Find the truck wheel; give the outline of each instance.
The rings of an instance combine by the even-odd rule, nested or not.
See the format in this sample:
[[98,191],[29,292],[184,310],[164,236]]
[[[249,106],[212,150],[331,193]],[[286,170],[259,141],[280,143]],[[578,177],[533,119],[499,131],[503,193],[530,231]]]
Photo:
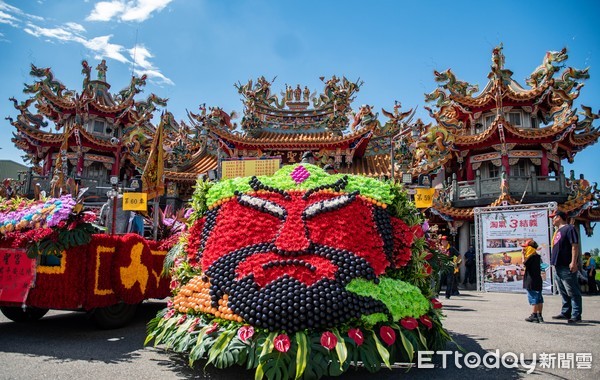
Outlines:
[[16,307],[2,306],[0,309],[2,313],[7,318],[15,322],[20,322],[18,323],[36,321],[42,318],[48,311],[48,309],[37,308],[33,307],[27,307],[24,309],[21,307]]
[[137,308],[137,304],[130,304],[120,303],[115,305],[94,309],[91,313],[92,319],[97,326],[102,329],[114,329],[127,325],[133,318]]

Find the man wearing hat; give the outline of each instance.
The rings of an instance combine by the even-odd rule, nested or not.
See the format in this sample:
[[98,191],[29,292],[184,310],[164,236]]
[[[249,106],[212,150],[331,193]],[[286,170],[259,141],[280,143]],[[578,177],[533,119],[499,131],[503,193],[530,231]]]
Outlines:
[[555,280],[557,284],[559,292],[562,298],[562,306],[561,313],[551,318],[568,320],[568,323],[573,324],[581,322],[582,306],[582,298],[577,276],[579,259],[579,239],[574,227],[567,222],[567,216],[565,212],[557,210],[550,214],[555,231],[552,239],[551,264],[555,266]]

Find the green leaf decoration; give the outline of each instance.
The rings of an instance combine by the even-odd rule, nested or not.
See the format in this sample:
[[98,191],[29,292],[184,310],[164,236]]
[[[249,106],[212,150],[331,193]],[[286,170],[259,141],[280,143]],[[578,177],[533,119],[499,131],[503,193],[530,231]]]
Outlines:
[[288,380],[288,371],[290,356],[286,353],[276,351],[262,356],[260,360],[264,371],[264,375],[270,380]]
[[[431,306],[429,300],[425,298],[418,288],[406,282],[388,277],[381,276],[379,284],[361,278],[353,279],[346,287],[347,290],[356,294],[376,299],[384,303],[387,307],[392,315],[394,321],[396,321],[408,316],[416,318],[427,313]],[[379,317],[369,322],[374,322],[381,321]]]
[[264,374],[262,358],[271,352],[273,348],[273,340],[278,334],[274,332],[269,334],[263,344],[261,353],[259,356],[259,363],[256,369],[255,374],[255,380],[259,380],[263,378]]
[[193,366],[194,361],[199,359],[203,356],[206,349],[205,342],[206,333],[212,326],[208,325],[200,329],[198,335],[195,345],[190,352],[189,357],[189,366]]
[[164,324],[162,332],[156,337],[155,342],[155,347],[159,344],[163,343],[163,340],[175,325],[177,321],[177,319],[175,318],[171,318]]
[[409,360],[411,363],[414,357],[414,348],[412,344],[405,336],[402,330],[398,329],[402,344],[407,353]]
[[231,330],[224,330],[219,336],[209,351],[209,355],[208,360],[205,366],[213,362],[217,356],[223,352],[227,347],[230,341],[233,337],[235,335],[235,331]]
[[302,331],[295,333],[295,340],[297,344],[296,360],[295,379],[299,379],[303,374],[306,367],[309,353],[309,349],[306,334]]
[[344,340],[340,335],[337,329],[332,329],[333,334],[335,335],[337,339],[337,343],[335,347],[336,352],[338,357],[340,370],[343,368],[345,362],[346,362],[348,355],[348,351]]
[[420,340],[422,344],[426,351],[427,350],[428,350],[427,340],[421,332],[419,328],[415,329],[417,330]]
[[375,354],[376,349],[377,351],[376,345],[371,335],[366,335],[365,340],[363,344],[359,349],[360,353],[360,359],[367,370],[372,373],[379,371],[381,367],[381,360],[378,355]]
[[376,331],[372,331],[374,341],[378,352],[385,365],[390,369],[391,369],[390,360],[390,355],[388,351],[382,344],[379,340],[375,332]]

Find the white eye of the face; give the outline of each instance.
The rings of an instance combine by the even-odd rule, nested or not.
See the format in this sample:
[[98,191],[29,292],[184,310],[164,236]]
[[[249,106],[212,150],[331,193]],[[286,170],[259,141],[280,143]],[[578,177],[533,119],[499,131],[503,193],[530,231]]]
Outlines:
[[287,213],[285,209],[281,206],[271,201],[264,199],[244,194],[243,194],[238,197],[238,202],[243,205],[249,207],[253,208],[259,211],[267,213],[276,217],[282,220],[286,218]]
[[332,211],[338,209],[347,205],[353,201],[357,196],[354,194],[345,194],[340,196],[339,196],[314,203],[307,207],[303,212],[303,216],[307,219],[312,218],[322,213]]

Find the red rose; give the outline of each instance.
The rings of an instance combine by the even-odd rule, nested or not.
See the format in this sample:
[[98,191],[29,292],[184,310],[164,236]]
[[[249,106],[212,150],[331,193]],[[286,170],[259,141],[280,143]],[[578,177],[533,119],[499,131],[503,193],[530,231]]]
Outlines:
[[424,260],[431,260],[429,259],[433,258],[433,253],[429,252],[428,251],[424,258]]
[[331,332],[326,332],[322,333],[320,341],[321,345],[329,350],[331,350],[336,347],[337,341],[337,337]]
[[361,346],[363,344],[364,340],[364,336],[361,330],[357,328],[352,328],[348,330],[348,336],[355,342],[357,346]]
[[434,309],[441,309],[443,307],[442,303],[438,300],[434,298],[430,300]]
[[431,329],[433,327],[433,323],[431,319],[426,315],[422,315],[419,319],[421,323],[427,327],[429,329]]
[[274,338],[274,348],[280,352],[284,353],[288,351],[291,345],[290,340],[288,336],[284,334],[281,334]]
[[380,329],[380,335],[383,341],[389,346],[393,344],[395,344],[394,343],[396,339],[396,334],[395,332],[391,327],[387,326],[382,326]]
[[406,329],[409,330],[413,330],[418,327],[418,323],[416,319],[411,317],[405,317],[400,321],[402,326]]

